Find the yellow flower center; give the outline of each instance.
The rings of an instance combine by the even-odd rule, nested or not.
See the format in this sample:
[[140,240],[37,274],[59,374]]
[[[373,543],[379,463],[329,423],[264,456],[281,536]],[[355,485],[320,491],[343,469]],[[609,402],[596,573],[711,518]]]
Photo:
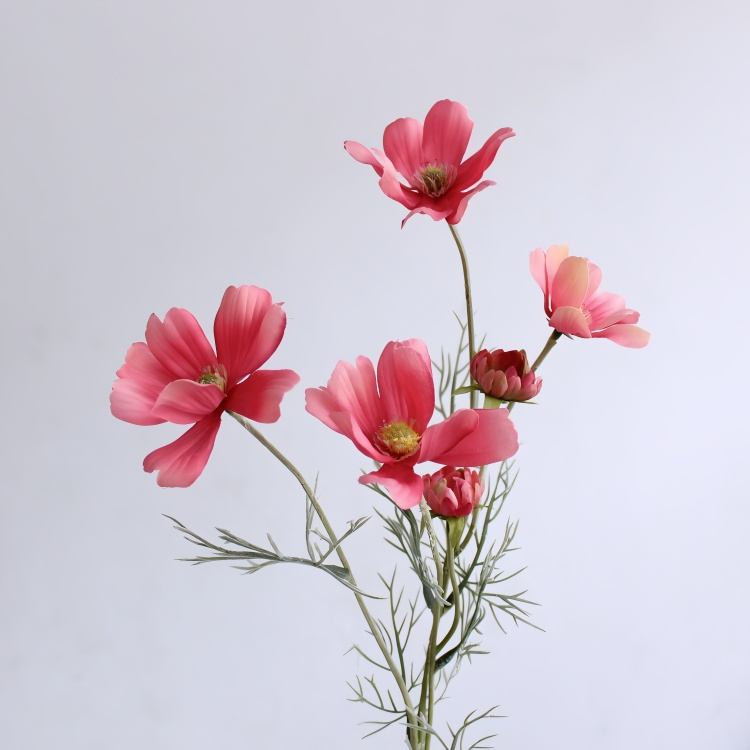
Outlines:
[[410,425],[402,421],[396,421],[385,425],[380,428],[376,435],[376,443],[378,447],[396,459],[400,459],[408,457],[414,454],[418,450],[421,437]]
[[226,391],[226,385],[227,375],[225,367],[222,365],[217,365],[213,366],[208,366],[204,367],[202,373],[196,381],[201,384],[213,384],[220,388],[222,391]]

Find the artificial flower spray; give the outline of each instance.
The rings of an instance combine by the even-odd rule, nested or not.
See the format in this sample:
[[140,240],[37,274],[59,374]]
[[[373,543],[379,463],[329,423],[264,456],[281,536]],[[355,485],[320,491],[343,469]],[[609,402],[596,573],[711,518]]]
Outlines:
[[131,345],[111,393],[113,416],[145,427],[167,422],[191,426],[179,439],[146,455],[143,465],[163,487],[186,487],[198,480],[208,461],[224,413],[231,416],[268,450],[269,460],[281,462],[302,489],[306,556],[291,557],[224,530],[215,544],[176,521],[179,531],[207,551],[192,562],[230,560],[254,572],[270,564],[290,563],[317,568],[348,589],[362,614],[372,649],[355,648],[377,672],[352,681],[353,698],[373,710],[370,735],[385,730],[394,733],[394,745],[420,750],[485,746],[490,736],[477,724],[494,716],[493,708],[481,707],[462,718],[443,716],[441,700],[463,662],[479,651],[479,626],[489,614],[503,628],[503,619],[530,624],[530,601],[514,589],[503,560],[511,550],[517,525],[498,519],[515,478],[509,460],[518,450],[518,434],[510,415],[516,404],[538,398],[542,385],[538,369],[560,338],[603,338],[634,349],[647,345],[650,335],[636,325],[639,316],[620,296],[600,291],[602,271],[585,258],[570,256],[566,244],[531,252],[530,273],[543,292],[543,311],[552,330],[547,344],[530,365],[525,350],[477,350],[468,255],[456,229],[474,195],[495,183],[483,178],[503,143],[515,133],[510,127],[497,130],[474,155],[464,159],[473,127],[464,105],[446,99],[432,106],[423,123],[413,118],[400,118],[385,128],[382,151],[347,140],[344,148],[357,161],[374,167],[382,192],[409,210],[401,225],[417,213],[448,224],[460,257],[466,309],[458,343],[452,354],[434,359],[421,340],[410,338],[385,343],[376,365],[366,356],[336,364],[327,385],[305,389],[307,413],[351,443],[374,468],[351,480],[371,488],[388,543],[402,553],[413,585],[406,592],[391,578],[380,575],[385,591],[367,592],[361,589],[345,551],[366,519],[353,520],[342,533],[334,530],[312,486],[281,448],[270,443],[256,425],[279,421],[283,396],[300,381],[292,369],[261,369],[279,347],[286,325],[285,312],[266,290],[253,286],[228,287],[214,320],[215,350],[194,317],[184,309],[172,308],[161,321],[153,314],[146,325],[145,341]]

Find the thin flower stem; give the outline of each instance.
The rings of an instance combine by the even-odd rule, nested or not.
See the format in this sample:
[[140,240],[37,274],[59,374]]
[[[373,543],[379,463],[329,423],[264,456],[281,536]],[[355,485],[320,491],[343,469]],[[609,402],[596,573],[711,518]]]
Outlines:
[[451,385],[450,410],[451,416],[455,411],[455,394],[458,384],[460,356],[463,349],[463,340],[466,333],[466,328],[461,325],[461,334],[459,340],[458,348],[454,365],[453,374]]
[[[444,606],[437,601],[440,606],[433,624],[433,628],[430,639],[428,698],[427,719],[427,724],[432,726],[435,704],[435,670],[439,648],[437,641],[439,622],[444,612]],[[446,577],[449,576],[455,584],[455,572],[453,548],[450,542],[450,531],[446,522],[446,550],[445,565]],[[430,750],[431,735],[427,734],[425,738],[424,750]],[[454,601],[454,607],[458,613],[459,603],[457,597]],[[444,590],[448,582],[444,581]],[[432,614],[435,618],[435,609]],[[454,593],[458,588],[454,587]]]
[[542,351],[531,366],[531,371],[536,371],[555,345],[562,335],[560,331],[555,330],[554,329]]
[[[236,413],[227,411],[234,418],[274,456],[298,481],[321,521],[331,542],[335,546],[338,557],[344,567],[348,571],[352,584],[357,586],[352,570],[334,531],[314,493],[298,469],[244,417]],[[362,596],[356,592],[353,592],[371,633],[378,645],[398,686],[403,698],[408,721],[416,724],[418,719],[411,700],[408,689],[402,677],[398,666],[394,661],[386,643],[383,639],[378,626],[369,612]],[[417,733],[412,729],[410,736],[412,747],[416,749],[418,740]]]
[[[474,329],[474,318],[468,260],[464,247],[457,230],[454,225],[448,224],[450,230],[456,243],[459,253],[463,271],[467,318],[467,328],[470,362],[476,353]],[[476,392],[472,390],[470,394],[470,408],[476,408],[477,396]]]
[[437,656],[446,646],[455,632],[460,621],[461,611],[460,602],[461,604],[459,586],[454,563],[454,553],[450,544],[449,533],[447,535],[447,544],[446,569],[450,577],[452,587],[453,595],[454,619],[449,630],[437,646],[435,652]]
[[[531,366],[531,371],[536,372],[539,367],[561,337],[562,333],[554,329],[553,331],[541,352]],[[516,402],[510,402],[507,407],[509,413],[514,407]]]
[[[433,603],[432,611],[433,619],[423,671],[419,710],[420,716],[424,717],[427,724],[431,724],[434,705],[434,681],[437,639],[439,624],[443,611],[443,605],[437,596]],[[426,732],[423,743],[423,750],[429,750],[430,734]]]
[[[439,623],[443,613],[444,609],[440,596],[436,596],[433,602],[432,609],[433,620],[427,648],[422,676],[422,684],[420,693],[419,712],[420,716],[425,717],[428,724],[431,723],[431,715],[434,702],[434,678],[437,640]],[[443,587],[443,591],[439,593],[444,597],[445,590],[444,583],[444,569],[440,557],[440,553],[431,519],[430,510],[423,498],[420,506],[430,542],[436,569],[436,579]],[[429,750],[430,735],[426,732],[423,746],[424,750]]]
[[[455,554],[460,555],[464,550],[472,538],[476,526],[479,513],[481,512],[479,507],[475,507],[472,513],[471,522],[467,529],[463,539],[458,546]],[[480,472],[480,481],[483,477],[485,467],[481,467]]]

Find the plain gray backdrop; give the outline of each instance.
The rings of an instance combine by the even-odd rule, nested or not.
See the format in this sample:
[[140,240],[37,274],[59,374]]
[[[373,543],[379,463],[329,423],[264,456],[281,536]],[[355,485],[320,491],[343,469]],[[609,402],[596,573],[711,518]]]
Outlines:
[[[338,529],[382,501],[355,481],[365,457],[304,412],[304,388],[325,384],[337,360],[378,356],[387,340],[421,337],[434,353],[455,346],[462,293],[458,258],[446,225],[418,216],[399,229],[406,210],[381,194],[374,173],[343,152],[345,138],[380,147],[384,127],[399,116],[422,117],[441,97],[463,101],[476,124],[471,152],[500,126],[515,128],[487,175],[499,184],[474,197],[460,226],[473,271],[477,326],[492,346],[538,352],[548,335],[541,294],[528,273],[528,252],[562,241],[603,267],[604,289],[624,295],[653,336],[646,350],[626,350],[607,341],[563,340],[545,363],[539,405],[516,409],[519,477],[506,511],[521,522],[510,568],[529,566],[516,580],[535,602],[534,621],[545,629],[483,627],[488,655],[461,671],[440,714],[455,725],[469,709],[499,705],[495,746],[507,750],[750,749],[750,663],[747,338],[748,87],[747,11],[736,1],[489,2],[196,0],[0,2],[0,301],[3,361],[0,526],[0,745],[9,750],[67,749],[352,748],[375,715],[348,700],[346,681],[371,672],[366,662],[346,650],[368,639],[352,596],[315,570],[275,567],[248,578],[222,562],[195,568],[175,560],[194,552],[161,514],[170,514],[206,536],[218,525],[261,543],[269,531],[289,554],[303,551],[304,500],[293,480],[232,419],[225,419],[207,469],[188,490],[163,490],[140,468],[143,457],[184,430],[172,425],[141,429],[109,415],[108,390],[131,342],[142,340],[148,315],[185,306],[208,330],[228,284],[258,284],[286,303],[288,333],[269,366],[295,368],[303,382],[284,400],[282,421],[264,430],[318,484],[323,503]],[[358,579],[373,591],[395,561],[373,519],[348,547]],[[372,749],[402,747],[400,728],[360,743]]]

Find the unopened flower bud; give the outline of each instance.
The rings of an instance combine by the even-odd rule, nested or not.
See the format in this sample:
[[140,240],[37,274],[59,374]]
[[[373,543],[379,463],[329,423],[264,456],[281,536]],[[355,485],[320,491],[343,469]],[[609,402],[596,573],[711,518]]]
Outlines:
[[477,471],[467,468],[457,469],[449,466],[445,466],[433,475],[424,475],[424,497],[431,510],[438,515],[446,517],[461,517],[469,515],[480,500],[484,490],[484,486]]
[[501,349],[491,352],[484,350],[478,352],[472,359],[470,365],[471,375],[484,393],[494,398],[505,401],[526,401],[535,397],[539,393],[542,383],[542,379],[536,377],[535,373],[531,370],[524,350],[517,350],[505,351]]

